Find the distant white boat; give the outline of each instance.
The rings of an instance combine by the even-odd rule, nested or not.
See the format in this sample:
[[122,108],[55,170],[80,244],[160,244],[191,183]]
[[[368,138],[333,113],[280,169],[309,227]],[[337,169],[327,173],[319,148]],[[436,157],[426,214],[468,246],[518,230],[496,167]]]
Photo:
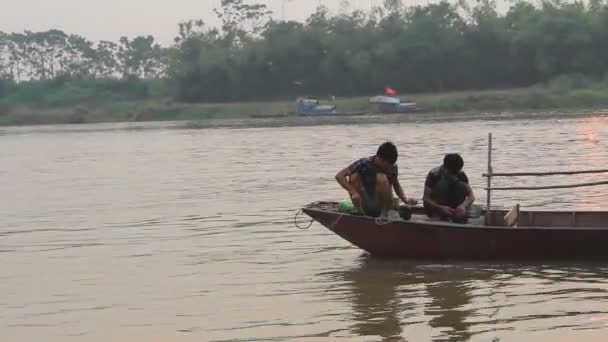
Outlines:
[[369,102],[377,105],[380,112],[383,113],[400,113],[413,112],[417,110],[416,103],[412,102],[402,102],[398,97],[382,95],[378,95],[373,97],[369,99]]
[[320,116],[331,115],[336,114],[336,105],[321,105],[318,100],[314,99],[306,98],[298,98],[296,101],[296,114],[303,116]]

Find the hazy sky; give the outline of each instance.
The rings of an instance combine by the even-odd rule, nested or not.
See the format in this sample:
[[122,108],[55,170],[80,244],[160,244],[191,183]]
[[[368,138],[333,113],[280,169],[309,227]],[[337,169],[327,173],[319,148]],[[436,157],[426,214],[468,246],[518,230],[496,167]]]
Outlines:
[[[94,0],[0,0],[0,31],[9,32],[17,32],[25,30],[39,31],[54,28],[81,35],[91,40],[115,40],[124,35],[131,37],[138,35],[151,34],[163,44],[170,44],[177,33],[177,24],[181,21],[201,18],[212,24],[218,24],[212,10],[219,5],[220,0]],[[335,11],[339,8],[341,0],[285,0],[285,18],[298,20],[303,19],[310,15],[318,5],[323,4]],[[369,9],[373,5],[380,5],[383,0],[350,0],[351,8]],[[258,3],[265,3],[273,10],[277,19],[282,17],[282,0],[259,0]]]

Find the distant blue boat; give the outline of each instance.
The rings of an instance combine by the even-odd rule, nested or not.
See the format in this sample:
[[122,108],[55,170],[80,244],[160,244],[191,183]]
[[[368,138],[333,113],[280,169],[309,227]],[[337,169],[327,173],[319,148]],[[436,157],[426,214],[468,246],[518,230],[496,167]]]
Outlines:
[[336,105],[320,105],[318,100],[314,99],[304,98],[298,98],[296,101],[296,114],[303,116],[320,116],[331,115],[336,114]]
[[417,110],[416,103],[412,102],[402,102],[399,98],[392,96],[379,95],[374,97],[370,98],[369,102],[377,105],[377,107],[381,113],[401,113],[414,112]]

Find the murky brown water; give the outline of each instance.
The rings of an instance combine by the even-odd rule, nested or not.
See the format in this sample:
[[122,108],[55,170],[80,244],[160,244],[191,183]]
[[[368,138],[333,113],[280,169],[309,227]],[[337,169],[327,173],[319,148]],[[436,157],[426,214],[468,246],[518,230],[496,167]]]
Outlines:
[[[464,155],[468,173],[482,202],[484,198],[482,173],[486,166],[486,135],[491,131],[496,136],[495,171],[605,168],[608,163],[608,118],[470,121],[412,120],[403,123],[236,129],[176,129],[161,125],[151,129],[119,130],[116,125],[1,129],[0,202],[0,341],[236,341],[289,340],[322,341],[332,337],[352,341],[604,341],[608,333],[608,267],[603,264],[440,264],[377,260],[366,255],[317,224],[302,232],[293,227],[293,215],[300,206],[318,200],[338,200],[347,197],[332,178],[337,170],[356,158],[370,154],[383,139],[391,139],[399,145],[401,180],[408,194],[421,197],[425,172],[439,164],[444,152],[459,151]],[[571,190],[496,194],[494,203],[510,206],[518,202],[525,208],[566,209],[607,209],[606,186]],[[598,175],[519,180],[509,184],[568,183],[598,180]]]

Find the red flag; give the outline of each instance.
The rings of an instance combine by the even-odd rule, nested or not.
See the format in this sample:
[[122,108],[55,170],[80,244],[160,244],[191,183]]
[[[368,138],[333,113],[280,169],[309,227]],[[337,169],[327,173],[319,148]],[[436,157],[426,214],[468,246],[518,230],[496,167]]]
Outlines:
[[396,95],[396,91],[390,87],[386,87],[386,93],[391,96],[395,96]]

